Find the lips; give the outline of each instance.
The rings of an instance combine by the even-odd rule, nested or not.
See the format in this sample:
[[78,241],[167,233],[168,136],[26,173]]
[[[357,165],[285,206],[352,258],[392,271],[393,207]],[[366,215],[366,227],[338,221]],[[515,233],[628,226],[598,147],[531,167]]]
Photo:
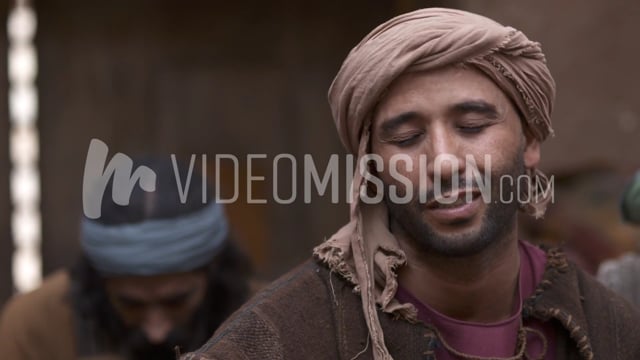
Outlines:
[[[446,208],[457,207],[465,204],[470,192],[471,200],[474,201],[480,195],[480,191],[477,189],[461,189],[454,193],[450,192],[434,198],[427,202],[426,207],[429,209]],[[456,201],[451,202],[452,197]]]
[[[425,205],[430,216],[439,222],[448,223],[468,219],[474,216],[477,212],[481,204],[479,191],[474,189],[469,191],[465,190],[458,191],[457,193],[449,193],[433,199]],[[466,201],[469,194],[471,197],[471,202]],[[452,198],[457,200],[451,202]]]

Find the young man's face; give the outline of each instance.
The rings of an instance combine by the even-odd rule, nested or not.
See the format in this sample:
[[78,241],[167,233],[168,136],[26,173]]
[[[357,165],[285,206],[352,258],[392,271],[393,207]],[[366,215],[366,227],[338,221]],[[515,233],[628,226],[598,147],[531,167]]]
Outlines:
[[[450,256],[462,256],[477,253],[514,228],[518,206],[516,194],[510,202],[509,197],[516,189],[517,177],[525,173],[525,168],[537,165],[540,155],[538,141],[526,141],[520,119],[514,107],[502,91],[487,77],[472,68],[458,66],[427,72],[416,72],[403,75],[392,84],[374,112],[372,127],[371,151],[383,157],[384,169],[379,175],[385,184],[385,198],[392,216],[417,248]],[[389,185],[398,185],[398,194],[404,194],[405,185],[388,171],[392,157],[400,154],[408,156],[414,165],[410,172],[402,161],[397,163],[398,173],[411,181],[413,192],[412,201],[407,204],[397,203],[390,198]],[[481,184],[476,181],[467,182],[468,159],[473,159],[484,182],[490,173],[490,184],[484,184],[484,190],[490,190],[489,201],[481,196]],[[458,202],[445,204],[451,200],[433,201],[437,195],[458,197]],[[421,177],[421,157],[426,157],[426,168]],[[458,174],[458,191],[454,187],[454,174]],[[427,194],[426,201],[420,201],[420,191]],[[512,177],[513,182],[500,178],[504,175]]]
[[189,339],[189,327],[194,315],[203,302],[207,288],[207,275],[204,270],[184,273],[150,276],[123,276],[106,279],[105,284],[109,300],[124,323],[131,331],[129,340],[132,351],[145,352],[162,352],[174,357],[172,347]]

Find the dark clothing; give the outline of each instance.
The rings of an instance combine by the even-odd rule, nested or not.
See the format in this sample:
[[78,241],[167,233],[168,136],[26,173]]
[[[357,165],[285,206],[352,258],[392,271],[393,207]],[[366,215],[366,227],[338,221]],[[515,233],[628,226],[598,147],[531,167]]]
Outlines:
[[[41,359],[58,360],[66,360],[79,358],[76,351],[76,335],[72,303],[69,293],[71,284],[69,273],[65,271],[58,271],[45,279],[41,287],[31,293],[18,296],[11,299],[5,308],[0,319],[0,358],[15,360],[37,360]],[[97,356],[90,359],[102,359]]]
[[[360,297],[354,290],[352,285],[314,260],[310,260],[287,274],[259,293],[226,321],[206,344],[196,352],[183,356],[182,360],[215,360],[251,359],[262,360],[291,359],[372,359],[372,353]],[[548,260],[543,279],[532,296],[525,300],[523,306],[523,318],[532,317],[552,323],[556,334],[556,359],[601,359],[640,360],[640,315],[625,301],[566,260],[563,254],[553,249],[547,252]],[[395,320],[391,314],[378,312],[386,344],[394,359],[434,359],[434,350],[439,342],[433,331],[423,323],[412,324],[404,320]]]

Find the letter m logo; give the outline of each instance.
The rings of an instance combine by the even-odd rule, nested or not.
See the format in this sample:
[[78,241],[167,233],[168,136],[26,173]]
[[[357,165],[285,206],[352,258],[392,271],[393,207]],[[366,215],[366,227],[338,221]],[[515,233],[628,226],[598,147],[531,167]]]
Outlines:
[[116,204],[124,206],[129,205],[131,194],[137,182],[144,191],[151,192],[155,191],[156,183],[156,172],[145,166],[141,166],[133,171],[133,160],[123,153],[116,153],[105,168],[108,152],[108,146],[100,140],[95,138],[91,140],[85,164],[83,182],[83,209],[85,216],[91,219],[96,219],[100,217],[103,197],[109,180],[113,175],[112,199]]

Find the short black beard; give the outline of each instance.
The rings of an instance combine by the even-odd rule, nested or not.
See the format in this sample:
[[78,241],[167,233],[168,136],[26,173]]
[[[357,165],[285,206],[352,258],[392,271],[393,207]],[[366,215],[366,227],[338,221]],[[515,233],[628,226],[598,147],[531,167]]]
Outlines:
[[[385,201],[389,210],[390,220],[395,220],[406,234],[415,251],[445,257],[466,257],[478,254],[490,247],[503,241],[516,225],[516,217],[519,205],[516,200],[504,203],[498,199],[509,199],[512,193],[512,199],[518,198],[513,187],[503,183],[501,189],[500,178],[505,175],[513,176],[514,181],[525,172],[523,154],[521,150],[505,171],[494,171],[491,177],[491,202],[487,203],[487,208],[482,219],[480,230],[474,233],[469,233],[454,235],[449,235],[436,232],[422,219],[422,208],[417,197],[407,204],[399,204],[389,200],[385,190]],[[442,193],[448,192],[452,185],[442,180]],[[464,188],[466,184],[460,184],[458,188]],[[417,189],[413,194],[418,194]],[[502,189],[502,198],[500,193]]]

